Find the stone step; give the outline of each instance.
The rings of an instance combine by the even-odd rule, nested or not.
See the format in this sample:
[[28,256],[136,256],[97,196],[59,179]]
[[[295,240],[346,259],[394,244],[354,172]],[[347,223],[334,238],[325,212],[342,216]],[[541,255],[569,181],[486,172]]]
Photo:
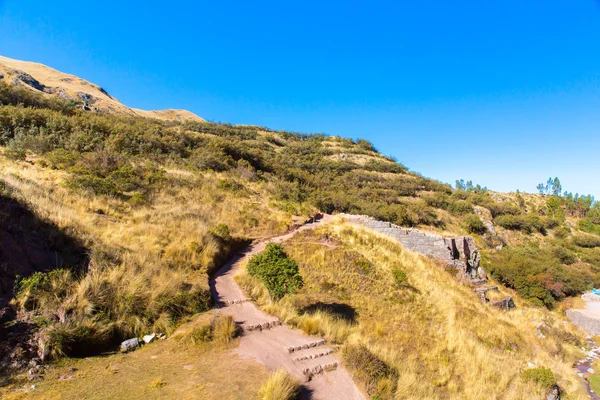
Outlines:
[[330,348],[320,348],[312,348],[304,350],[295,351],[294,354],[295,354],[294,361],[299,362],[303,361],[310,360],[326,356],[333,353],[335,351]]
[[316,359],[304,361],[299,363],[303,374],[307,380],[311,380],[313,376],[336,370],[339,364],[338,359],[330,355],[322,357]]
[[317,347],[325,344],[327,340],[323,339],[319,339],[321,340],[318,340],[307,343],[300,345],[287,346],[286,349],[289,353],[293,353],[297,351],[304,350],[311,348]]
[[474,279],[469,281],[475,288],[480,287],[488,283],[487,279]]
[[219,301],[219,303],[220,305],[227,306],[231,305],[240,304],[251,301],[252,300],[244,298],[242,299],[227,300]]
[[283,324],[280,320],[273,320],[271,321],[251,323],[245,323],[241,325],[242,330],[246,332],[256,331],[260,331],[270,329]]

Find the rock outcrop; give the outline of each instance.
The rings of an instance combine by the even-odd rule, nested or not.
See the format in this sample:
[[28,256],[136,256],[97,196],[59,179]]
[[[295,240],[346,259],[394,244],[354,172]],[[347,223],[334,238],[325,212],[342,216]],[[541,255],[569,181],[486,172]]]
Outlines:
[[494,307],[509,310],[515,308],[515,304],[512,298],[508,296],[497,300],[488,300],[486,293],[491,290],[498,291],[498,287],[486,287],[482,286],[487,282],[487,276],[484,270],[480,265],[481,257],[472,237],[468,236],[462,236],[446,238],[440,235],[425,232],[410,228],[404,228],[388,222],[380,221],[368,216],[358,215],[340,214],[351,223],[362,225],[388,236],[399,242],[407,249],[444,262],[458,270],[458,278],[476,287],[475,291],[483,301]]
[[459,270],[459,276],[475,284],[486,282],[487,278],[485,271],[480,266],[480,255],[471,236],[462,236],[447,238],[440,235],[424,232],[411,228],[404,228],[388,222],[379,221],[367,216],[358,215],[342,214],[349,222],[362,225],[384,234],[398,241],[407,249],[447,263]]

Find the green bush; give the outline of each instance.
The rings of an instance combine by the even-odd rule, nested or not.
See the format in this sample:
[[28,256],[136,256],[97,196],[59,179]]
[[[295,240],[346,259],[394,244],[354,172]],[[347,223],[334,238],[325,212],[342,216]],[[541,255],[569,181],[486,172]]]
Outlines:
[[562,239],[563,239],[569,236],[571,232],[571,230],[569,227],[565,226],[560,226],[554,230],[554,234],[557,238]]
[[211,325],[203,325],[193,329],[190,336],[193,344],[197,344],[202,343],[207,343],[212,341],[212,329]]
[[535,231],[545,234],[546,230],[545,226],[539,217],[531,214],[519,215],[513,215],[508,214],[504,215],[500,215],[494,219],[494,223],[506,229],[515,230],[519,230],[527,233],[531,233]]
[[600,237],[596,236],[588,235],[579,235],[573,237],[573,243],[578,246],[584,248],[593,248],[600,247]]
[[269,243],[263,252],[252,257],[248,264],[248,273],[252,276],[259,277],[274,298],[280,298],[287,294],[292,293],[303,286],[303,280],[299,273],[298,264],[287,256],[282,245],[274,243]]
[[46,273],[42,272],[36,272],[31,276],[24,278],[17,277],[14,288],[17,303],[22,309],[30,311],[45,308],[66,296],[69,292],[72,281],[70,271],[62,269],[56,269]]
[[548,389],[555,385],[557,381],[553,373],[549,368],[543,367],[538,367],[524,370],[521,375],[524,380],[527,381],[533,382],[544,388]]
[[469,214],[473,213],[473,209],[472,205],[471,205],[465,201],[458,201],[453,203],[448,206],[448,211],[454,215],[462,215]]
[[467,229],[469,233],[479,234],[483,234],[486,232],[486,228],[484,224],[481,220],[477,215],[471,215],[467,217],[464,220],[466,228]]
[[548,307],[552,307],[556,301],[568,296],[574,296],[583,292],[600,278],[589,270],[577,268],[570,268],[563,265],[572,260],[572,253],[564,250],[557,250],[557,246],[551,246],[540,247],[531,245],[520,247],[504,247],[501,251],[487,254],[485,258],[485,269],[497,280],[507,286],[516,290],[523,298]]
[[394,283],[396,287],[401,287],[405,286],[408,282],[408,280],[407,276],[405,272],[399,268],[396,267],[392,269],[392,274],[394,278]]
[[154,314],[158,316],[163,313],[167,313],[172,320],[177,320],[187,315],[191,315],[209,310],[212,304],[212,299],[209,290],[203,289],[197,289],[192,291],[180,291],[174,295],[170,294],[163,295],[155,301]]

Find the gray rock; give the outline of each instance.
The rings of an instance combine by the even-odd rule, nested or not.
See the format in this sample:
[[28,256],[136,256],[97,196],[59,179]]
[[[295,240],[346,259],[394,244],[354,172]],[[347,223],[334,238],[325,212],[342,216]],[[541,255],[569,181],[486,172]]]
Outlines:
[[512,297],[507,297],[505,298],[497,301],[493,301],[489,303],[494,307],[499,308],[506,310],[510,310],[516,308],[516,306]]
[[546,400],[559,400],[560,398],[560,387],[559,389],[558,385],[554,385],[550,392],[548,394],[546,398]]
[[155,340],[157,336],[155,333],[154,333],[147,335],[143,336],[143,342],[147,344]]
[[123,341],[120,346],[120,351],[125,353],[131,351],[135,350],[139,345],[139,341],[138,338],[134,338]]

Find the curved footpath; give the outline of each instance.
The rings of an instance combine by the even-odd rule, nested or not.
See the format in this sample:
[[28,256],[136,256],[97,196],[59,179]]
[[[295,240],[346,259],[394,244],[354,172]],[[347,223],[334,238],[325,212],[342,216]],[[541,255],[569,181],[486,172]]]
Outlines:
[[299,330],[286,327],[276,318],[261,311],[245,295],[233,278],[244,258],[254,255],[262,251],[269,242],[281,243],[303,230],[312,229],[331,220],[332,216],[326,215],[317,222],[304,225],[296,230],[281,236],[253,244],[235,256],[216,273],[210,284],[213,299],[221,306],[220,312],[232,315],[235,321],[243,330],[237,353],[244,357],[253,359],[271,370],[283,368],[302,383],[304,387],[303,398],[323,400],[337,399],[344,400],[364,400],[365,396],[360,392],[347,371],[340,364],[340,359],[333,354],[333,348],[327,347],[325,339],[308,336]]

